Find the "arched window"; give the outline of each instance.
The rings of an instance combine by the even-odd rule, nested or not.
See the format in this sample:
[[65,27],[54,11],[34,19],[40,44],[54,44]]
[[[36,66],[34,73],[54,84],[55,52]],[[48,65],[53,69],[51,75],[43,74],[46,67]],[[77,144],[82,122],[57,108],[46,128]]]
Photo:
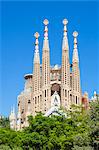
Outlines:
[[67,97],[67,90],[65,90],[65,97]]
[[77,103],[77,95],[76,97],[76,105]]
[[46,96],[46,89],[45,91],[45,98]]

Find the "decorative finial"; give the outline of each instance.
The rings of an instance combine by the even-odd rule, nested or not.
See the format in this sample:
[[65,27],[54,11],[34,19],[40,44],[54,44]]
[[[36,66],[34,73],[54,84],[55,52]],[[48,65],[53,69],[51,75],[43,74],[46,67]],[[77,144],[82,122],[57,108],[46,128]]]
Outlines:
[[67,25],[68,24],[68,20],[66,19],[64,19],[63,22],[64,25]]
[[38,32],[37,31],[34,35],[36,39],[35,44],[35,53],[38,53],[39,51],[39,45],[38,47],[39,41],[38,40],[39,36],[40,36]]
[[48,38],[48,29],[47,24],[48,26],[49,22],[46,18],[43,22],[45,26],[44,33],[45,31],[44,35],[44,39],[47,40]]
[[77,40],[78,32],[76,31],[73,32],[74,40],[74,48],[77,48]]
[[68,20],[66,19],[63,20],[64,30],[64,37],[68,36],[67,35],[67,29],[66,25],[68,24]]
[[73,62],[79,62],[78,52],[77,47],[77,40],[78,32],[76,31],[73,32],[74,40],[74,45],[73,58]]
[[73,35],[75,38],[78,36],[78,32],[76,31],[75,32],[74,30]]
[[46,18],[43,22],[45,26],[46,24],[46,27],[49,23],[49,22]]
[[35,38],[38,39],[40,35],[39,34],[37,31],[34,35]]

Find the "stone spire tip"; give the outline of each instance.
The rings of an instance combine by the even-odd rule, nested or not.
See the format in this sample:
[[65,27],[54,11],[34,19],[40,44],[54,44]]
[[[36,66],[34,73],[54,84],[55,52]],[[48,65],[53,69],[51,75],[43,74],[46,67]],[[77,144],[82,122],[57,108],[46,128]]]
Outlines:
[[78,36],[78,32],[76,31],[75,32],[74,30],[73,35],[75,38]]
[[64,19],[63,22],[64,25],[67,25],[68,24],[68,20],[66,19]]
[[38,39],[40,35],[37,31],[34,35],[35,38]]
[[43,22],[45,26],[46,24],[46,27],[49,23],[49,22],[46,18]]

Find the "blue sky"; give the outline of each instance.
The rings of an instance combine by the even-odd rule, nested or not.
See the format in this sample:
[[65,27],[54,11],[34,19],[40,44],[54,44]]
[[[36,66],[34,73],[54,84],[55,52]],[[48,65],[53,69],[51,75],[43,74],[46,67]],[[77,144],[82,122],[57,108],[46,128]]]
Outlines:
[[40,57],[42,52],[43,36],[43,29],[44,31],[43,21],[46,17],[49,21],[49,31],[50,53],[51,65],[57,64],[61,65],[62,44],[63,28],[62,19],[67,18],[69,22],[68,25],[68,35],[70,51],[70,63],[72,62],[73,42],[73,38],[72,33],[75,29],[79,32],[78,41],[78,49],[80,61],[81,83],[82,88],[82,92],[88,91],[90,98],[95,90],[99,93],[99,32],[98,25],[99,27],[98,20],[98,3],[94,2],[64,2],[35,2],[31,1],[13,2],[8,2],[2,2],[1,8],[1,40],[1,44],[0,78],[1,83],[0,84],[0,113],[4,115],[9,115],[11,106],[13,105],[17,105],[17,95],[23,90],[24,84],[24,80],[23,76],[27,73],[32,73],[33,64],[34,44],[35,39],[33,35],[37,30],[40,34],[39,42],[40,48]]

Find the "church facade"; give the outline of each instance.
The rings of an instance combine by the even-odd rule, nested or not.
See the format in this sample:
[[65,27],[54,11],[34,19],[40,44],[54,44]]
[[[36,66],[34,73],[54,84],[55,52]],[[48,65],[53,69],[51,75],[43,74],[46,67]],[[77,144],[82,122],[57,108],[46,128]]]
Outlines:
[[63,31],[62,52],[62,59],[61,66],[56,65],[52,67],[51,68],[50,61],[50,51],[48,33],[48,26],[49,22],[46,18],[43,23],[44,23],[44,36],[42,52],[42,65],[40,64],[39,43],[39,33],[37,32],[34,34],[35,38],[35,49],[33,63],[33,73],[31,74],[27,74],[24,76],[25,80],[25,84],[24,89],[18,96],[18,109],[17,116],[15,116],[14,108],[12,111],[11,109],[10,120],[10,125],[12,129],[20,130],[24,127],[28,126],[28,116],[31,115],[36,116],[37,112],[41,112],[46,115],[44,116],[50,116],[48,115],[52,113],[51,112],[50,110],[54,110],[58,108],[56,106],[60,107],[60,106],[67,110],[70,109],[70,108],[72,104],[79,105],[81,104],[82,95],[81,91],[80,78],[79,59],[78,55],[77,40],[78,32],[74,31],[73,33],[74,41],[74,46],[72,60],[72,64],[70,64],[69,51],[68,37],[67,28],[68,20],[66,19],[63,20]]

